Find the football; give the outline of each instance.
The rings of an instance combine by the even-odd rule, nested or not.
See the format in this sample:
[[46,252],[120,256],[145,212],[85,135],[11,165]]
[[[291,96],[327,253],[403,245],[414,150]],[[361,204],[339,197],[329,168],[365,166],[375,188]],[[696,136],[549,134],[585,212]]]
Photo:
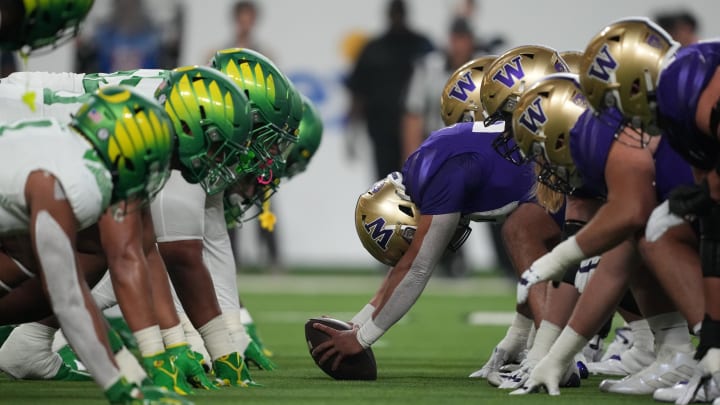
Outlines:
[[[332,365],[337,354],[328,359],[324,364],[320,365],[318,361],[320,357],[313,359],[318,367],[331,377],[337,380],[377,380],[377,368],[373,352],[369,348],[353,356],[347,357],[342,361],[336,370],[331,369]],[[351,326],[347,323],[343,321],[331,318],[310,318],[305,325],[305,335],[309,350],[312,358],[312,350],[318,345],[330,339],[330,336],[320,330],[313,328],[313,323],[321,323],[337,330],[350,330]]]

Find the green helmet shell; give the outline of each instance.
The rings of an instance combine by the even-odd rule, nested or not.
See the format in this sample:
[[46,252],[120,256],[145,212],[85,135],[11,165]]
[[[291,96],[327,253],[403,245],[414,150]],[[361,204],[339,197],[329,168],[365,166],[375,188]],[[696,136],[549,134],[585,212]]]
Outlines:
[[214,194],[221,191],[236,180],[235,168],[247,152],[252,122],[251,112],[247,97],[237,85],[226,76],[216,70],[200,66],[187,66],[172,70],[165,81],[158,88],[154,96],[164,107],[173,123],[178,139],[178,155],[183,176],[189,183],[200,183],[208,194]]
[[219,50],[211,60],[211,65],[232,78],[248,97],[252,106],[253,114],[253,127],[250,148],[254,159],[239,169],[244,172],[253,172],[266,176],[264,170],[276,163],[284,164],[283,160],[291,144],[297,140],[297,131],[302,114],[302,103],[300,97],[289,80],[266,56],[252,50],[239,48]]
[[174,145],[174,137],[172,123],[162,107],[153,100],[140,95],[132,89],[124,86],[106,86],[90,96],[89,100],[83,104],[72,118],[70,126],[83,135],[95,148],[113,177],[113,191],[111,203],[138,199],[144,202],[151,200],[163,186],[169,177],[171,157]]
[[[0,48],[11,50],[18,50],[24,47],[34,50],[49,45],[57,46],[57,42],[74,37],[78,32],[80,23],[87,15],[93,4],[94,0],[22,0],[25,13],[13,36],[0,42]],[[7,16],[3,15],[3,24],[7,24],[4,20]]]
[[286,167],[285,176],[290,178],[306,170],[307,165],[318,149],[322,139],[323,125],[321,117],[319,113],[310,100],[302,95],[304,110],[299,129],[298,142],[291,147],[290,152],[286,160]]

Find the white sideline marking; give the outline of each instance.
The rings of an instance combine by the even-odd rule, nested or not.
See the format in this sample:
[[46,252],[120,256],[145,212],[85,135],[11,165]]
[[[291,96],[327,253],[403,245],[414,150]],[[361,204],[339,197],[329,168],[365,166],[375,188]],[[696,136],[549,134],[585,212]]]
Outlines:
[[503,326],[511,324],[515,316],[515,312],[503,311],[476,311],[468,314],[468,323],[471,325],[499,325]]

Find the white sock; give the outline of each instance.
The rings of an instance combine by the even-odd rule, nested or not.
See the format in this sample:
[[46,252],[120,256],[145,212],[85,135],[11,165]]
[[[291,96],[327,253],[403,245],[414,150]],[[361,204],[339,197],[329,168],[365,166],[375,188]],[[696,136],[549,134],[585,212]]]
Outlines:
[[161,329],[161,333],[163,342],[166,348],[171,348],[180,346],[188,344],[182,324],[178,322],[178,324],[170,328],[166,329]]
[[241,322],[245,325],[253,324],[253,319],[250,314],[248,310],[244,307],[240,307],[240,312]]
[[526,345],[526,349],[528,350],[533,346],[537,331],[534,324],[535,323],[531,323],[531,328],[529,332]]
[[147,378],[147,375],[145,371],[140,365],[134,355],[125,347],[124,347],[115,354],[115,359],[121,374],[130,382],[136,383],[137,385],[141,385],[143,380]]
[[40,379],[48,379],[54,377],[58,372],[63,363],[59,355],[51,351],[52,344],[56,329],[37,323],[33,322],[20,325],[14,329],[0,349],[0,369],[15,378]]
[[710,348],[708,351],[698,364],[706,374],[713,374],[718,371],[720,371],[720,348]]
[[239,353],[244,353],[252,340],[248,334],[241,320],[241,310],[237,309],[235,310],[227,310],[223,311],[223,316],[229,331]]
[[647,319],[639,319],[641,320],[632,321],[626,324],[631,329],[632,335],[632,346],[639,349],[649,352],[654,352],[654,336]]
[[163,338],[158,325],[154,325],[132,333],[137,341],[140,353],[142,357],[152,357],[165,351],[165,348],[163,344]]
[[203,340],[198,331],[196,330],[187,316],[184,312],[180,312],[182,313],[178,313],[187,341],[190,345],[191,349],[195,352],[200,353],[203,357],[208,362],[212,360]]
[[498,343],[497,347],[502,349],[510,353],[517,353],[527,344],[528,336],[532,328],[533,320],[519,313],[515,313],[514,319],[511,325],[508,329],[504,338]]
[[526,359],[527,364],[534,367],[541,358],[546,355],[561,332],[560,327],[550,322],[543,320],[539,328],[536,333],[533,346],[528,353]]
[[654,316],[647,318],[648,323],[655,336],[655,351],[658,358],[672,355],[677,352],[684,352],[689,353],[694,351],[691,341],[687,323],[683,316],[678,312],[671,312]]
[[222,356],[227,355],[236,351],[226,324],[225,323],[222,314],[214,318],[198,329],[198,331],[202,337],[213,361]]

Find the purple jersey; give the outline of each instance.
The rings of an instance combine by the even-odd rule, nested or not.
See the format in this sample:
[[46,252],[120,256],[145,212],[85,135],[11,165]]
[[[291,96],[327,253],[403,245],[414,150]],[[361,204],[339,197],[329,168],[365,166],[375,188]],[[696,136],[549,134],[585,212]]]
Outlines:
[[[582,114],[570,133],[570,147],[572,158],[583,181],[583,189],[604,197],[607,193],[607,187],[605,181],[605,168],[610,148],[621,126],[623,119],[619,111],[614,108],[610,108],[597,115],[589,109]],[[654,156],[655,160],[656,180],[656,196],[659,201],[664,201],[671,190],[680,185],[693,184],[694,182],[690,166],[670,146],[665,136],[660,141]]]
[[720,144],[714,139],[704,134],[697,128],[695,120],[697,105],[700,95],[720,64],[720,42],[714,41],[689,45],[680,49],[669,64],[662,71],[659,78],[657,93],[658,110],[661,124],[670,141],[671,146],[689,162],[696,167],[707,170],[715,166],[720,155]]
[[535,179],[532,165],[516,166],[503,158],[492,148],[492,142],[502,132],[503,124],[486,127],[479,123],[461,123],[433,132],[427,140],[407,159],[402,170],[404,182],[407,192],[422,214],[434,215],[458,212],[475,220],[494,220],[503,219],[522,202],[533,201],[529,194]]

